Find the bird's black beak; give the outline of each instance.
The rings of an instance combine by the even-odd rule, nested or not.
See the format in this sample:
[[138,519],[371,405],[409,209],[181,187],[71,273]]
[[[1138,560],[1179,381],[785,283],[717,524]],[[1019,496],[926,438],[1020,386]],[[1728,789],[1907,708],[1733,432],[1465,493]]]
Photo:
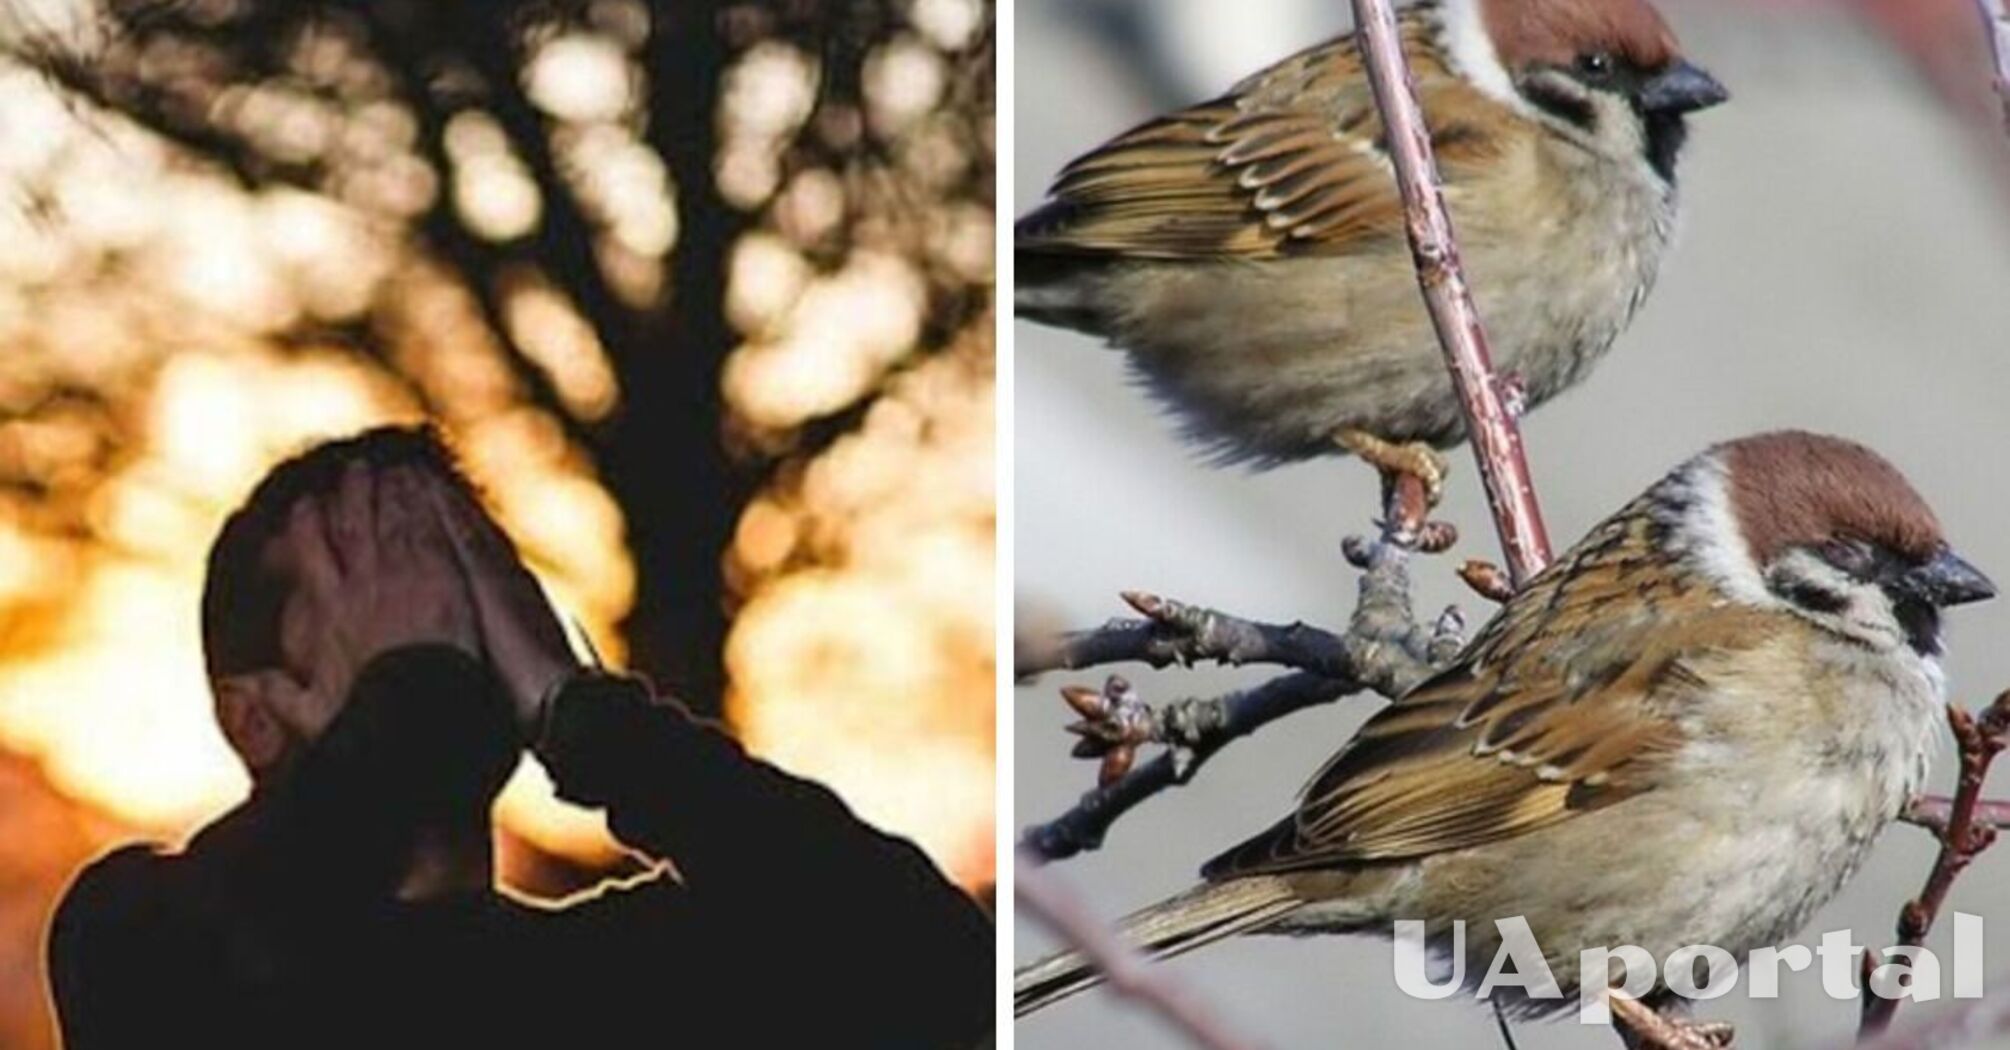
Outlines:
[[1686,61],[1678,61],[1665,70],[1645,81],[1638,94],[1638,104],[1644,112],[1678,115],[1706,109],[1727,101],[1730,96],[1728,90],[1706,71]]
[[1947,607],[1994,598],[1998,592],[1996,585],[1980,571],[1948,549],[1943,548],[1932,560],[1907,572],[1904,577],[1907,589],[1935,607]]

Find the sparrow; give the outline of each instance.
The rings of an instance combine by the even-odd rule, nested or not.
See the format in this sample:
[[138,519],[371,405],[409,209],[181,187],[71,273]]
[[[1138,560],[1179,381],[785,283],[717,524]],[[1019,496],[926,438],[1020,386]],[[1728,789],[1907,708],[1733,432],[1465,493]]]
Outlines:
[[[1776,432],[1719,444],[1681,465],[1603,523],[1515,595],[1448,668],[1374,715],[1315,776],[1288,817],[1205,865],[1201,886],[1134,914],[1119,925],[1128,940],[1163,958],[1239,933],[1389,933],[1395,920],[1423,920],[1433,949],[1448,954],[1450,924],[1465,920],[1466,989],[1475,990],[1502,941],[1493,920],[1523,916],[1565,996],[1577,994],[1580,951],[1638,944],[1659,961],[1681,946],[1712,944],[1737,956],[1790,938],[1857,870],[1877,836],[1924,784],[1931,744],[1944,723],[1942,610],[1995,595],[1995,585],[1951,549],[1932,510],[1891,464],[1857,443],[1800,432]],[[1078,956],[1062,953],[1018,970],[1014,1000],[1022,1015],[1098,982]],[[1497,986],[1503,1008],[1527,1018],[1576,1005]],[[1658,983],[1641,1002],[1667,1005],[1675,996]]]
[[[1463,440],[1465,424],[1418,286],[1384,129],[1354,39],[1345,36],[1289,57],[1239,83],[1224,96],[1144,123],[1066,166],[1042,205],[1015,223],[1016,314],[1098,337],[1127,352],[1135,372],[1214,461],[1268,467],[1346,450],[1429,473],[1430,450]],[[1644,303],[1677,222],[1676,169],[1689,114],[1727,100],[1726,88],[1683,56],[1674,34],[1645,0],[1425,0],[1400,12],[1400,35],[1432,140],[1467,273],[1499,366],[1533,407],[1582,379]]]

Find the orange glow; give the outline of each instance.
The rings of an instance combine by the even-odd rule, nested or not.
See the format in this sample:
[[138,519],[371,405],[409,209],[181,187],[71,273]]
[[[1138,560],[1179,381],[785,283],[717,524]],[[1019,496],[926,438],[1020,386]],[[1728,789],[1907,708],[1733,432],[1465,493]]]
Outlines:
[[[128,447],[117,460],[93,462],[92,426],[0,417],[0,458],[48,478],[50,503],[0,502],[0,744],[34,758],[59,789],[146,833],[175,838],[242,798],[248,781],[215,727],[200,658],[198,608],[204,553],[223,517],[273,463],[314,441],[418,414],[410,395],[379,367],[346,351],[273,350],[262,336],[307,314],[326,321],[355,316],[401,265],[391,246],[356,211],[327,197],[283,189],[250,196],[215,178],[171,172],[158,145],[115,121],[86,127],[33,77],[0,72],[6,126],[39,129],[30,143],[10,134],[0,146],[0,171],[19,178],[44,177],[59,190],[60,225],[0,209],[0,332],[12,345],[0,367],[0,393],[63,381],[103,391],[124,418]],[[607,653],[620,654],[614,624],[625,614],[635,588],[619,511],[549,427],[526,421],[464,295],[419,269],[399,278],[403,317],[431,338],[411,344],[410,375],[455,424],[474,473],[559,600]],[[612,850],[599,817],[558,803],[541,773],[527,763],[509,787],[499,811],[512,828],[543,847],[591,861]],[[598,349],[548,303],[533,303],[524,324],[550,351],[549,368],[583,405],[611,402],[611,379]],[[411,137],[408,114],[382,109],[357,116],[346,130],[359,152],[395,150]],[[133,259],[126,283],[109,293],[80,276],[115,250]],[[494,145],[477,119],[458,138],[474,153]],[[282,105],[284,100],[247,95],[241,106]],[[86,498],[70,511],[56,500],[74,490]],[[34,312],[9,304],[36,293]],[[77,525],[47,529],[75,513]]]
[[728,643],[729,715],[751,749],[784,767],[829,783],[867,820],[911,836],[950,874],[968,887],[988,883],[994,873],[994,511],[990,452],[994,425],[988,346],[975,339],[900,376],[870,410],[864,427],[809,465],[799,483],[751,505],[734,544],[736,563],[756,579]]
[[[312,441],[411,416],[411,409],[381,377],[350,358],[316,353],[285,359],[249,352],[240,354],[182,353],[167,359],[147,400],[148,452],[102,482],[89,516],[104,545],[81,552],[75,575],[38,574],[40,542],[11,527],[0,532],[0,607],[30,600],[39,590],[63,588],[60,626],[26,654],[0,651],[10,662],[0,681],[0,744],[36,758],[58,788],[152,834],[177,835],[242,798],[248,781],[215,727],[201,661],[198,610],[204,554],[222,519],[273,462]],[[553,445],[557,437],[516,415],[489,419],[465,436],[466,463],[565,608],[579,618],[604,652],[620,652],[613,626],[632,600],[632,569],[622,552],[619,509]],[[527,760],[504,795],[499,812],[511,828],[545,848],[587,860],[606,860],[614,850],[600,817],[556,801],[547,779]]]
[[622,115],[635,101],[628,58],[616,42],[598,34],[568,33],[549,40],[537,50],[525,73],[531,99],[552,115],[567,121],[588,122],[612,120]]
[[843,408],[869,393],[887,369],[911,350],[920,333],[925,291],[921,276],[904,260],[888,255],[861,253],[835,274],[811,279],[791,308],[772,341],[746,344],[730,357],[723,382],[728,399],[747,420],[764,428],[785,429]]
[[616,406],[619,393],[617,381],[596,334],[560,293],[541,280],[526,280],[511,292],[506,309],[506,322],[515,341],[547,374],[567,409],[576,417],[590,422],[604,419]]
[[[586,429],[639,406],[620,385],[620,360],[569,300],[533,269],[502,274],[501,339],[470,290],[413,240],[414,218],[440,201],[476,236],[499,243],[530,237],[556,208],[494,117],[471,104],[447,119],[443,171],[428,166],[414,114],[369,89],[370,71],[336,32],[301,39],[298,74],[333,94],[287,81],[212,87],[191,103],[277,161],[329,167],[322,191],[245,189],[124,122],[57,98],[46,79],[0,66],[0,180],[33,188],[38,215],[0,199],[0,467],[33,483],[0,490],[0,748],[28,755],[61,791],[147,835],[176,839],[241,798],[247,781],[214,725],[198,644],[203,553],[223,518],[275,462],[314,441],[425,414],[439,420],[548,591],[611,664],[624,659],[620,625],[637,593],[626,516],[552,413],[560,410]],[[966,887],[993,879],[993,531],[990,345],[981,334],[919,353],[941,284],[989,277],[989,211],[962,200],[889,219],[844,163],[800,164],[791,148],[819,103],[821,55],[773,38],[736,51],[720,106],[719,189],[755,226],[732,248],[728,315],[747,341],[729,357],[721,386],[736,432],[781,450],[805,424],[869,402],[864,425],[817,457],[787,464],[744,511],[728,557],[741,608],[728,644],[729,716],[754,751],[833,786],[868,820],[915,838]],[[523,88],[548,123],[555,166],[597,235],[591,249],[616,300],[640,308],[662,303],[681,224],[669,167],[645,140],[647,9],[626,0],[602,0],[582,24],[526,26]],[[966,149],[935,131],[955,51],[984,27],[980,0],[915,0],[908,29],[874,46],[863,105],[844,126],[905,137],[887,150],[936,192],[968,171]],[[601,818],[556,802],[544,774],[527,761],[498,804],[502,823],[541,848],[592,864],[615,856]],[[517,365],[548,378],[557,408],[533,408]],[[45,401],[67,389],[87,394],[53,411]]]

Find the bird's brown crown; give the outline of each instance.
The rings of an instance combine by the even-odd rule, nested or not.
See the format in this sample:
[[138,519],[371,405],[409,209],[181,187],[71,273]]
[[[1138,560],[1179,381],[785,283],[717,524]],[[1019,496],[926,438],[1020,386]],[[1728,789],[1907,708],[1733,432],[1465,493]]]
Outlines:
[[1945,544],[1942,529],[1932,510],[1894,466],[1867,448],[1845,440],[1798,431],[1785,431],[1751,436],[1718,447],[1727,470],[1730,505],[1756,564],[1765,565],[1785,549],[1847,537],[1868,541],[1911,560],[1924,562]]
[[1644,0],[1481,0],[1485,25],[1503,64],[1512,71],[1538,65],[1567,66],[1582,55],[1605,51],[1641,70],[1658,72],[1679,58],[1680,44],[1657,10]]

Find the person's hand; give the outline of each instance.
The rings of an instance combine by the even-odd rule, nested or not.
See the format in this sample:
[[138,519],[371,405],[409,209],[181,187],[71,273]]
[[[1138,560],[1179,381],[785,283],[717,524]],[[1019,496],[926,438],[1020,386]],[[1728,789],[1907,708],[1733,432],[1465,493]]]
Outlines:
[[505,685],[526,740],[532,739],[543,721],[543,707],[554,687],[581,666],[547,597],[501,529],[465,490],[438,479],[424,478],[421,484],[456,555],[473,604],[482,652]]
[[272,715],[287,744],[313,742],[344,707],[358,673],[378,655],[401,646],[428,643],[452,645],[478,657],[483,652],[470,595],[444,527],[424,493],[427,477],[413,466],[374,469],[359,462],[348,467],[333,492],[297,500],[283,529],[261,553],[267,565],[293,586],[280,611],[281,668],[232,677],[219,683],[219,689],[241,695]]

